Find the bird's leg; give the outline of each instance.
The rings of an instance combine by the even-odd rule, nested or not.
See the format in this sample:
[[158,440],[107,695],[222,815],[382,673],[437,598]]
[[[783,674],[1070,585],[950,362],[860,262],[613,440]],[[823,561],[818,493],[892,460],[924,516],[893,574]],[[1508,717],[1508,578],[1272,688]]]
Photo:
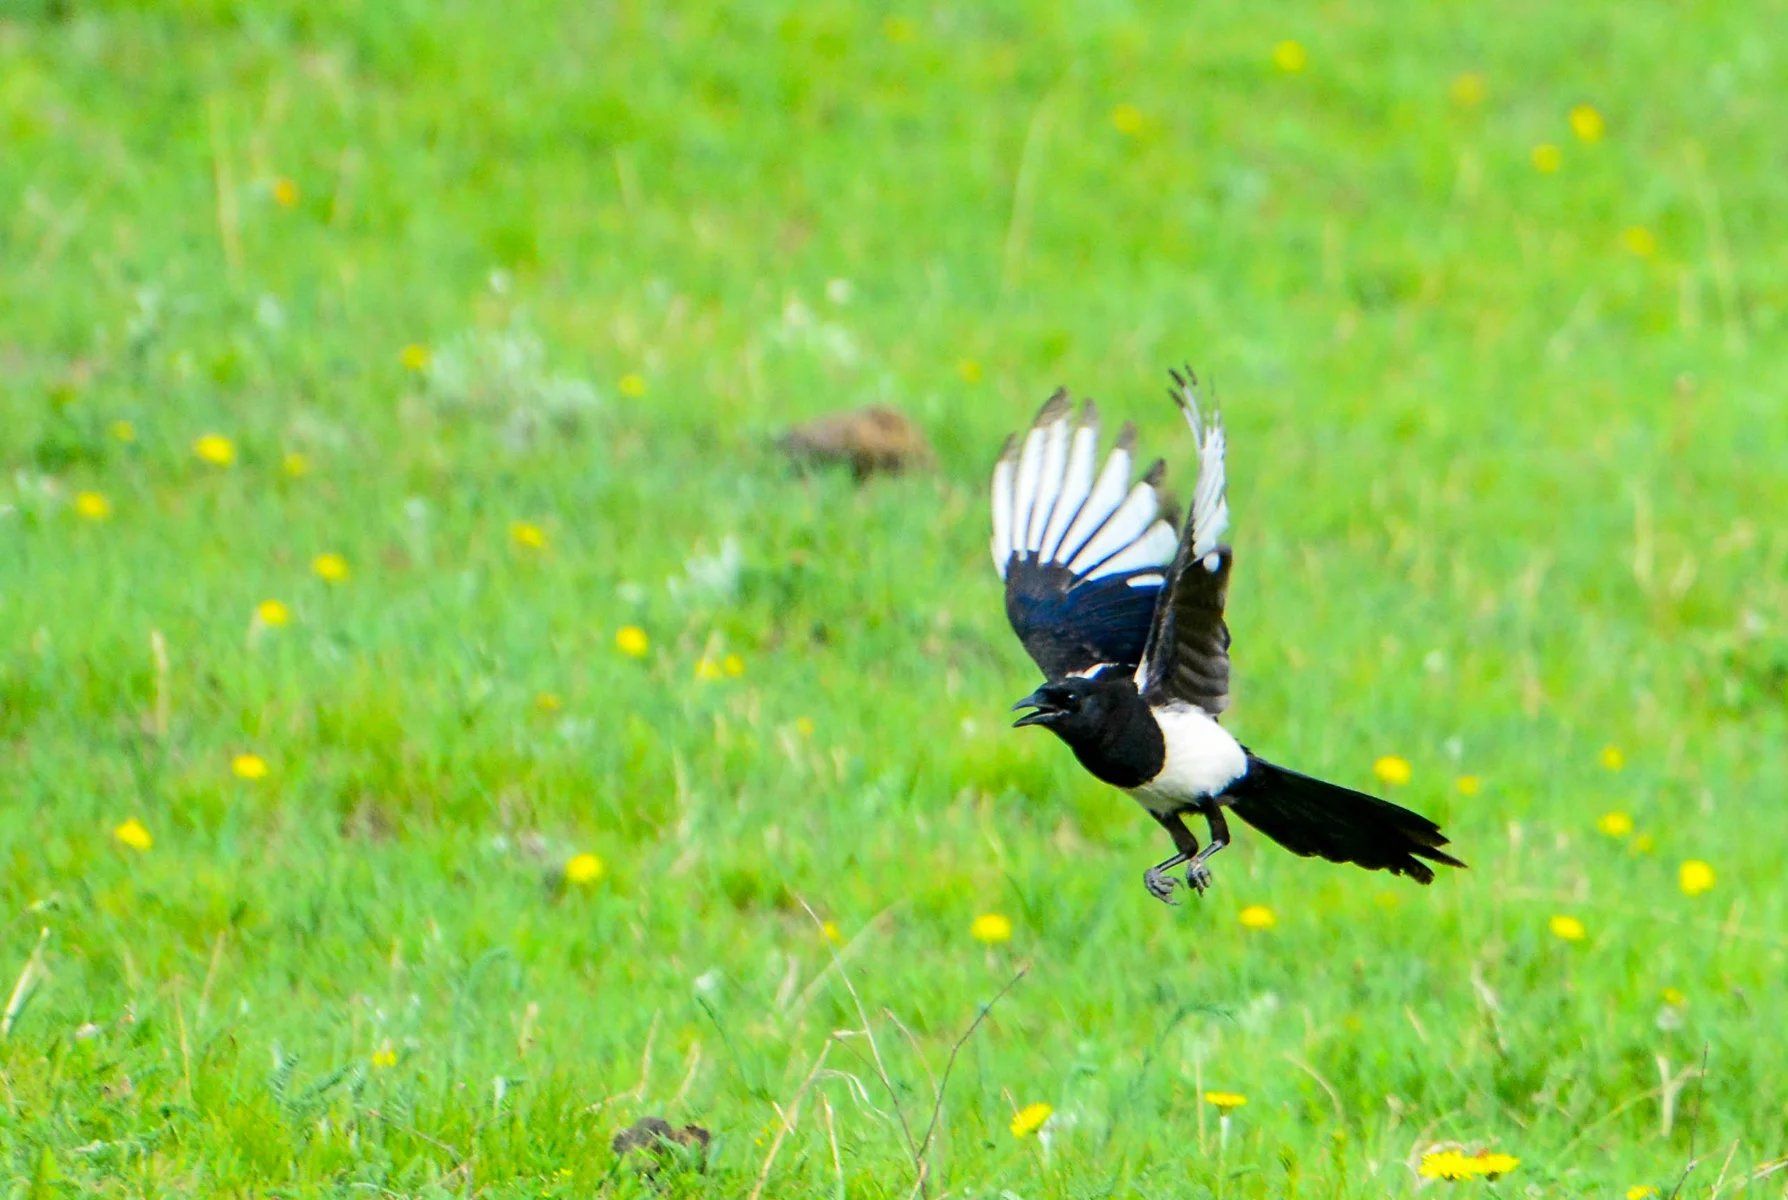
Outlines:
[[1171,894],[1176,880],[1166,873],[1174,868],[1196,858],[1199,853],[1199,844],[1176,811],[1164,814],[1151,812],[1159,824],[1168,831],[1176,847],[1177,853],[1145,872],[1145,885],[1152,896],[1166,903],[1172,903]]
[[1219,803],[1215,798],[1207,798],[1200,804],[1200,810],[1207,820],[1210,838],[1208,845],[1191,856],[1186,875],[1188,885],[1201,895],[1212,883],[1212,874],[1207,864],[1208,860],[1229,844],[1229,831]]

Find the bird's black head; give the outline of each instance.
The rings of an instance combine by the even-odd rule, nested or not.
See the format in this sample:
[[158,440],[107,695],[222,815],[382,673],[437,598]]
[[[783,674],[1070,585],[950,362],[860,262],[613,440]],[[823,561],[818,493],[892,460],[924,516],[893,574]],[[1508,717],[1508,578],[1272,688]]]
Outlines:
[[1134,697],[1135,689],[1128,679],[1071,676],[1046,683],[1014,705],[1014,710],[1026,708],[1033,709],[1015,721],[1015,727],[1038,725],[1045,726],[1070,743],[1098,733],[1119,713],[1124,694]]

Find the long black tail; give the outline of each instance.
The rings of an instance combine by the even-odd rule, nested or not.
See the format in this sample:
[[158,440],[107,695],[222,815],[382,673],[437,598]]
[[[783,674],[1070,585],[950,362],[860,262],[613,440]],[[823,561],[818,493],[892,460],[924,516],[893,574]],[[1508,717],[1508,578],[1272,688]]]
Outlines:
[[1250,755],[1248,773],[1230,791],[1232,810],[1245,821],[1293,853],[1409,876],[1424,885],[1433,881],[1434,871],[1422,859],[1461,868],[1467,865],[1440,849],[1449,843],[1434,821],[1384,800],[1281,768]]

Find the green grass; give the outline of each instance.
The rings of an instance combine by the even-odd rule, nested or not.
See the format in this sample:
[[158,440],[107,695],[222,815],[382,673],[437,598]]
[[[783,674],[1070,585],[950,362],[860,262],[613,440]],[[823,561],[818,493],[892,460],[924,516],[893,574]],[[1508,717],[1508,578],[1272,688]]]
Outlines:
[[[933,1197],[1379,1197],[1412,1193],[1421,1152],[1450,1143],[1520,1156],[1497,1194],[1615,1196],[1644,1183],[1694,1196],[1779,1195],[1784,1105],[1788,739],[1788,304],[1779,257],[1788,233],[1780,6],[1295,6],[933,5],[890,19],[849,5],[111,4],[29,0],[0,9],[0,989],[35,980],[0,1052],[0,1196],[649,1195],[607,1148],[614,1131],[650,1112],[715,1131],[709,1172],[659,1180],[680,1195],[906,1197],[946,1056],[983,1004],[1028,967],[959,1052],[925,1159]],[[1164,840],[1131,802],[1090,782],[1051,737],[1005,726],[1036,674],[1008,632],[985,549],[984,476],[1002,438],[1059,382],[1094,394],[1186,475],[1190,442],[1162,394],[1165,367],[1188,358],[1214,380],[1231,429],[1237,734],[1275,760],[1362,787],[1384,753],[1414,764],[1396,798],[1442,820],[1472,868],[1427,888],[1294,858],[1244,834],[1202,902],[1161,908],[1139,882]],[[937,445],[936,471],[868,484],[791,473],[772,444],[786,422],[871,400],[904,407]],[[1676,873],[1692,857],[1716,868],[1712,892],[1683,896]],[[990,911],[1013,920],[1010,942],[979,945],[968,926]],[[1053,1104],[1043,1139],[1012,1136],[1014,1110]],[[1582,102],[1606,115],[1606,137],[1581,142],[1567,117]],[[562,866],[579,851],[602,857],[602,880],[568,886]],[[1223,1135],[1204,1088],[1248,1096]],[[250,633],[257,602],[289,604],[290,626]],[[194,457],[207,431],[234,440],[231,468]],[[1273,67],[1282,38],[1308,48],[1301,73]],[[744,673],[701,680],[696,663],[731,654]],[[335,586],[310,570],[324,551],[352,566]],[[140,853],[112,835],[130,817],[154,836]],[[643,660],[616,650],[623,625],[649,633]],[[1633,814],[1632,838],[1595,831],[1607,810]],[[736,544],[738,572],[688,568]],[[259,782],[231,774],[245,751],[270,764]],[[1274,929],[1243,929],[1246,904],[1270,905]],[[1547,932],[1560,913],[1585,922],[1580,943]],[[512,521],[544,530],[543,552],[513,542]],[[112,507],[95,522],[72,507],[89,490]],[[1452,94],[1466,72],[1486,85],[1475,107]]]

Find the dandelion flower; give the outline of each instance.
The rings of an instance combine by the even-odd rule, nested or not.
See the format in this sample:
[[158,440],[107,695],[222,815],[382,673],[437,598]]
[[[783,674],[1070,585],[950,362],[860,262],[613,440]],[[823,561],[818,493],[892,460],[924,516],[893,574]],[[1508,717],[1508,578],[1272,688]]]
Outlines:
[[125,419],[119,419],[112,422],[110,429],[111,436],[121,443],[129,444],[136,440],[136,430],[133,422]]
[[398,1059],[395,1050],[388,1044],[374,1051],[370,1056],[370,1063],[374,1068],[383,1069],[393,1067]]
[[1226,1113],[1247,1103],[1247,1099],[1245,1095],[1238,1093],[1223,1091],[1208,1090],[1203,1093],[1203,1100]]
[[526,550],[537,551],[545,550],[547,543],[547,537],[543,528],[535,523],[523,520],[517,520],[510,523],[509,531],[512,542],[518,547]]
[[1012,921],[1001,913],[988,913],[977,916],[971,923],[970,934],[976,940],[989,945],[1003,943],[1010,940],[1013,930]]
[[638,626],[628,625],[618,630],[615,636],[615,643],[618,650],[629,657],[644,658],[649,651],[649,639],[645,631]]
[[232,759],[232,771],[238,778],[249,781],[263,780],[269,773],[269,766],[263,757],[253,753],[240,753]]
[[1467,1156],[1456,1149],[1423,1154],[1418,1171],[1422,1177],[1432,1179],[1436,1178],[1452,1181],[1468,1178],[1474,1173],[1468,1163]]
[[1265,930],[1273,928],[1276,924],[1276,916],[1272,910],[1266,906],[1258,904],[1252,904],[1243,908],[1238,915],[1238,919],[1244,928],[1252,930]]
[[721,668],[728,677],[739,677],[745,672],[745,665],[741,656],[736,653],[729,653],[721,660]]
[[425,345],[417,343],[408,343],[399,351],[399,363],[405,369],[412,372],[423,372],[428,366],[432,357],[429,350]]
[[1687,1007],[1688,999],[1685,993],[1674,987],[1664,987],[1661,992],[1661,998],[1666,1005],[1675,1008]]
[[1453,79],[1449,89],[1450,97],[1455,104],[1465,108],[1477,107],[1486,99],[1487,89],[1485,77],[1481,72],[1469,71],[1460,74]]
[[1598,109],[1589,104],[1580,104],[1572,109],[1569,114],[1569,123],[1572,130],[1579,140],[1586,143],[1593,143],[1601,140],[1605,132],[1605,119]]
[[233,441],[224,435],[213,433],[208,433],[197,438],[193,444],[193,453],[203,461],[212,465],[226,468],[233,465],[237,456],[237,450]]
[[606,867],[602,859],[594,853],[585,852],[574,855],[564,865],[564,877],[570,883],[576,885],[588,885],[601,879],[605,875]]
[[631,399],[635,399],[645,396],[647,389],[647,382],[642,375],[635,373],[630,373],[622,376],[618,383],[618,389],[623,396]]
[[1010,1124],[1011,1133],[1018,1138],[1028,1137],[1038,1132],[1053,1114],[1053,1107],[1045,1102],[1034,1102],[1019,1110],[1014,1116]]
[[323,581],[334,584],[345,582],[350,576],[350,567],[345,557],[338,553],[328,552],[317,555],[312,562],[313,572]]
[[282,459],[282,469],[285,475],[291,478],[299,478],[305,476],[310,471],[310,465],[308,457],[300,452],[293,451],[285,453]]
[[1586,928],[1583,922],[1575,916],[1561,914],[1552,916],[1548,923],[1549,930],[1556,937],[1562,940],[1572,942],[1582,941],[1586,936]]
[[534,702],[536,709],[540,712],[549,714],[561,711],[563,704],[561,697],[556,693],[548,691],[542,691],[536,695]]
[[1373,773],[1380,781],[1388,786],[1402,786],[1408,784],[1412,777],[1412,768],[1408,760],[1396,755],[1385,755],[1377,759],[1373,765]]
[[1618,839],[1627,837],[1633,832],[1634,822],[1630,814],[1624,811],[1615,810],[1605,813],[1597,819],[1596,826],[1599,832],[1609,837]]
[[148,851],[153,845],[153,837],[141,821],[133,817],[116,826],[112,832],[115,840],[125,847],[140,852]]
[[816,723],[809,717],[804,716],[796,718],[794,726],[797,733],[804,738],[811,738],[816,731]]
[[1641,225],[1632,225],[1623,229],[1620,235],[1620,242],[1626,252],[1636,257],[1647,259],[1655,257],[1658,250],[1657,239],[1650,229]]
[[1466,796],[1476,796],[1481,790],[1482,782],[1480,777],[1476,775],[1462,775],[1456,779],[1455,786],[1459,794]]
[[1619,771],[1623,769],[1626,761],[1624,752],[1617,746],[1611,744],[1603,747],[1598,756],[1598,760],[1601,766],[1610,771]]
[[964,358],[957,363],[957,373],[964,383],[973,385],[980,382],[983,377],[983,368],[978,360],[971,358]]
[[1712,889],[1716,880],[1714,869],[1706,861],[1695,859],[1683,861],[1679,868],[1679,887],[1685,895],[1692,897],[1700,895]]
[[1493,1179],[1511,1172],[1518,1166],[1520,1161],[1517,1157],[1503,1153],[1484,1150],[1468,1158],[1471,1169],[1471,1173]]
[[1294,40],[1282,40],[1273,47],[1272,60],[1275,67],[1282,72],[1295,73],[1303,71],[1307,64],[1307,51],[1302,44]]
[[698,660],[695,669],[695,677],[699,680],[709,682],[723,678],[723,671],[721,665],[712,658],[705,656]]
[[73,510],[81,518],[90,521],[102,521],[112,514],[112,505],[105,495],[92,491],[83,491],[76,494],[73,501]]
[[1144,113],[1135,105],[1128,103],[1120,103],[1111,110],[1110,118],[1113,128],[1122,135],[1132,137],[1139,135],[1143,130],[1145,123]]
[[820,932],[823,938],[828,942],[836,944],[842,941],[842,934],[836,921],[826,920],[822,923]]
[[1543,143],[1534,147],[1531,153],[1531,161],[1535,169],[1544,174],[1558,173],[1562,166],[1562,153],[1555,144]]
[[272,184],[271,193],[276,204],[280,207],[288,210],[294,208],[299,200],[299,189],[295,182],[288,177],[282,176],[275,179]]
[[255,607],[255,618],[258,623],[266,627],[279,628],[289,624],[291,616],[288,606],[277,599],[265,599]]
[[1660,1195],[1660,1191],[1656,1186],[1648,1185],[1636,1185],[1627,1189],[1625,1193],[1625,1200],[1645,1200],[1649,1197],[1655,1197]]

